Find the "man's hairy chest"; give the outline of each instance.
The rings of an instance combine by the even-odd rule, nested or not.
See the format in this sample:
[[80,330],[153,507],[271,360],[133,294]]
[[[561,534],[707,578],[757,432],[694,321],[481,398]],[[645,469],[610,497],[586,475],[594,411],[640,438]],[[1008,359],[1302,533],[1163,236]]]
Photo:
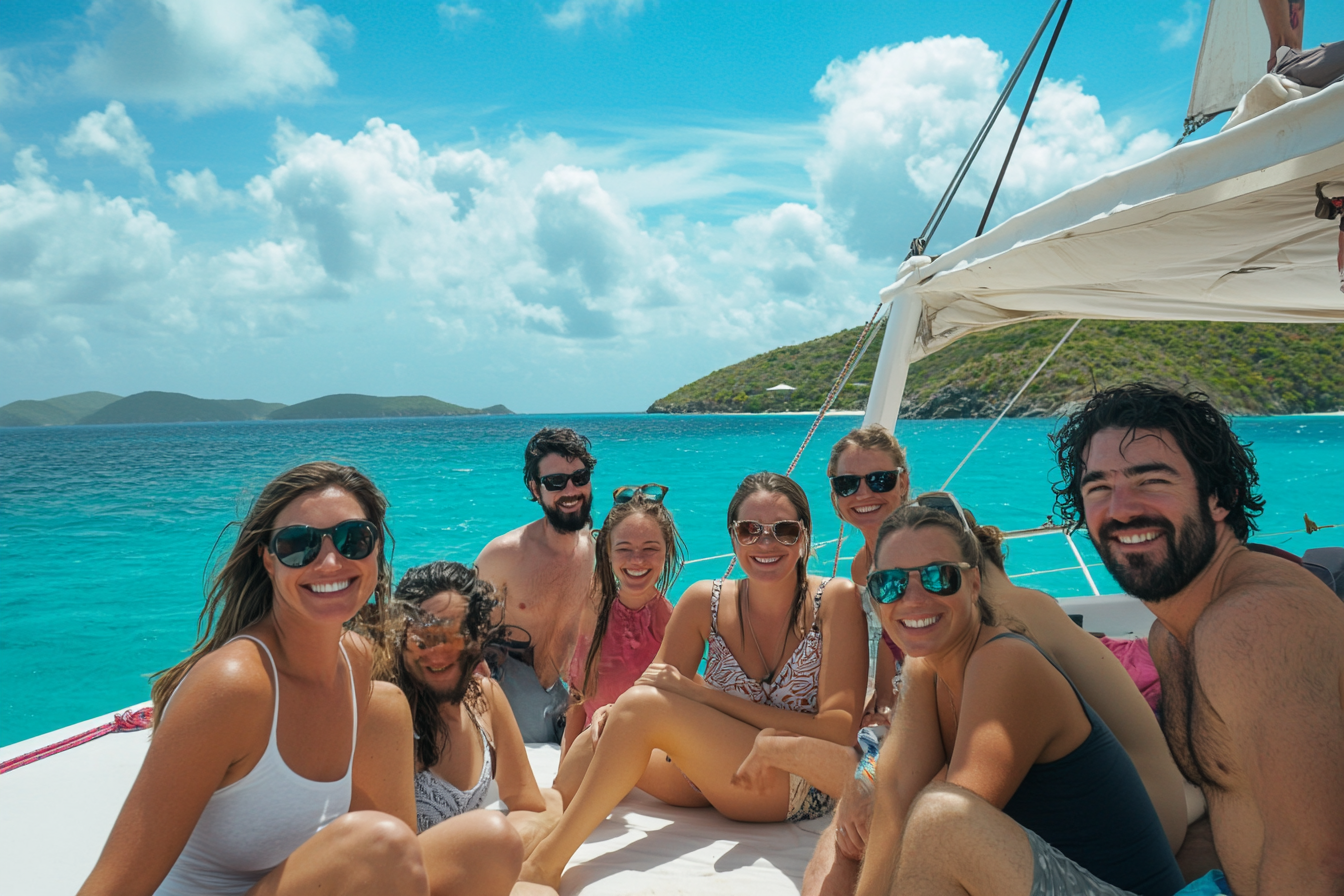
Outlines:
[[1161,711],[1163,731],[1174,759],[1183,774],[1188,780],[1206,790],[1221,793],[1231,790],[1240,773],[1236,766],[1233,740],[1224,723],[1207,699],[1200,683],[1193,655],[1170,638],[1164,646],[1168,661],[1158,667],[1162,685]]

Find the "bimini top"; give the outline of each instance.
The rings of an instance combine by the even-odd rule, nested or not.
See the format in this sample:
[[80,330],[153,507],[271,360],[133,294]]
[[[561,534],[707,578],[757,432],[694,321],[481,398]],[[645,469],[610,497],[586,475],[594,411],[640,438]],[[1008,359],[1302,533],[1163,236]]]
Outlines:
[[1317,184],[1327,184],[1327,193],[1344,194],[1344,83],[1339,83],[1220,134],[1174,148],[1154,158],[1083,184],[1013,217],[988,232],[936,258],[916,257],[903,263],[896,282],[881,292],[884,303],[900,298],[889,325],[882,356],[904,355],[900,362],[880,363],[867,418],[888,423],[895,420],[906,375],[900,366],[927,355],[972,332],[1034,319],[1065,318],[1287,322],[1344,322],[1344,302],[1336,263],[1340,223],[1315,217]]

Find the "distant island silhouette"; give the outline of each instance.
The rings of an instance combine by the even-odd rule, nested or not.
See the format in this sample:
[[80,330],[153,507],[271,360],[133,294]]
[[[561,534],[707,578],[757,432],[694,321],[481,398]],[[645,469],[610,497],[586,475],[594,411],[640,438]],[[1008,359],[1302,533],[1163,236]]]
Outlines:
[[20,400],[0,407],[0,427],[20,427],[109,424],[141,424],[267,420],[304,420],[447,416],[505,415],[514,413],[500,403],[484,409],[468,408],[426,396],[383,397],[355,394],[334,394],[291,405],[247,399],[234,400],[204,399],[180,393],[148,391],[124,397],[104,392],[90,391],[43,400]]

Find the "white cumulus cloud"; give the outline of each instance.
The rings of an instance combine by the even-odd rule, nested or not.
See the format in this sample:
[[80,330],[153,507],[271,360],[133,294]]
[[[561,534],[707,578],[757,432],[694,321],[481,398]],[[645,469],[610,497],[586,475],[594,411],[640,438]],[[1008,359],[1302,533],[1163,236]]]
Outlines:
[[[871,258],[900,257],[920,230],[996,100],[1008,62],[978,38],[939,37],[866,51],[853,60],[835,60],[813,90],[816,97],[830,107],[822,121],[827,145],[809,163],[823,211],[844,230],[846,244]],[[1169,145],[1170,138],[1156,131],[1130,136],[1128,122],[1106,123],[1096,98],[1084,93],[1079,83],[1045,80],[1007,173],[995,210],[1024,207],[1078,183],[1152,155]],[[1001,115],[937,237],[955,244],[972,235],[1017,120],[1010,106]],[[992,222],[1004,216],[997,210]]]
[[123,6],[95,2],[88,17],[100,40],[79,46],[67,74],[74,83],[88,93],[173,104],[185,113],[230,106],[246,106],[279,99],[303,98],[336,83],[336,75],[317,48],[326,38],[348,36],[353,30],[343,17],[329,15],[318,5],[298,5],[294,0],[128,0]]
[[1201,26],[1204,12],[1202,5],[1194,0],[1185,0],[1181,10],[1183,18],[1176,20],[1163,19],[1158,22],[1158,29],[1164,34],[1160,49],[1167,50],[1179,48],[1188,45]]
[[483,11],[479,8],[472,6],[468,0],[462,0],[456,4],[440,3],[437,7],[437,12],[441,25],[445,28],[451,30],[462,30],[483,17]]
[[545,16],[547,23],[557,29],[576,29],[591,21],[601,21],[620,22],[643,10],[644,0],[565,0],[555,12]]
[[167,184],[181,204],[194,206],[205,211],[223,207],[231,207],[238,204],[240,197],[237,193],[221,188],[215,175],[208,167],[196,174],[186,170],[170,174],[167,179]]
[[148,159],[153,150],[149,142],[138,130],[121,102],[112,100],[103,112],[94,111],[84,115],[58,143],[58,151],[65,156],[81,155],[86,156],[108,155],[152,181],[156,177]]

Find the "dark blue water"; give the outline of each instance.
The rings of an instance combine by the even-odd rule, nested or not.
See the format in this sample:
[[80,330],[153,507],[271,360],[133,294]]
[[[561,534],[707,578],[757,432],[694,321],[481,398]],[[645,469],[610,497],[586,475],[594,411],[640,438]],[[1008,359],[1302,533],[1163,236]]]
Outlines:
[[[147,675],[173,663],[191,646],[216,538],[270,478],[291,465],[318,458],[352,463],[369,473],[389,496],[397,570],[438,558],[470,562],[489,539],[538,515],[521,482],[522,448],[542,425],[570,425],[592,438],[599,462],[594,479],[598,519],[614,486],[657,481],[672,487],[667,501],[695,559],[728,552],[724,512],[736,483],[750,471],[785,468],[812,422],[804,416],[541,416],[0,429],[0,598],[5,624],[0,630],[0,745],[148,699]],[[1261,525],[1265,534],[1301,530],[1304,511],[1319,523],[1344,523],[1344,416],[1240,419],[1237,431],[1255,442],[1268,508]],[[982,520],[1009,529],[1040,525],[1052,510],[1049,420],[1005,421],[960,473],[951,488]],[[986,421],[912,421],[898,424],[898,437],[909,447],[915,491],[937,488],[983,431]],[[819,542],[836,536],[823,472],[829,447],[859,419],[850,416],[825,419],[795,474],[812,499]],[[1072,566],[1073,558],[1059,537],[1013,541],[1008,566],[1013,575]],[[1021,580],[1059,595],[1088,593],[1077,568]],[[1322,544],[1344,545],[1344,528],[1314,534],[1260,538],[1298,552]],[[673,595],[697,579],[722,574],[726,561],[718,558],[689,566]],[[834,546],[826,546],[813,569],[830,571]],[[1115,588],[1102,569],[1093,569],[1103,592]],[[1097,556],[1078,538],[1089,563]]]

